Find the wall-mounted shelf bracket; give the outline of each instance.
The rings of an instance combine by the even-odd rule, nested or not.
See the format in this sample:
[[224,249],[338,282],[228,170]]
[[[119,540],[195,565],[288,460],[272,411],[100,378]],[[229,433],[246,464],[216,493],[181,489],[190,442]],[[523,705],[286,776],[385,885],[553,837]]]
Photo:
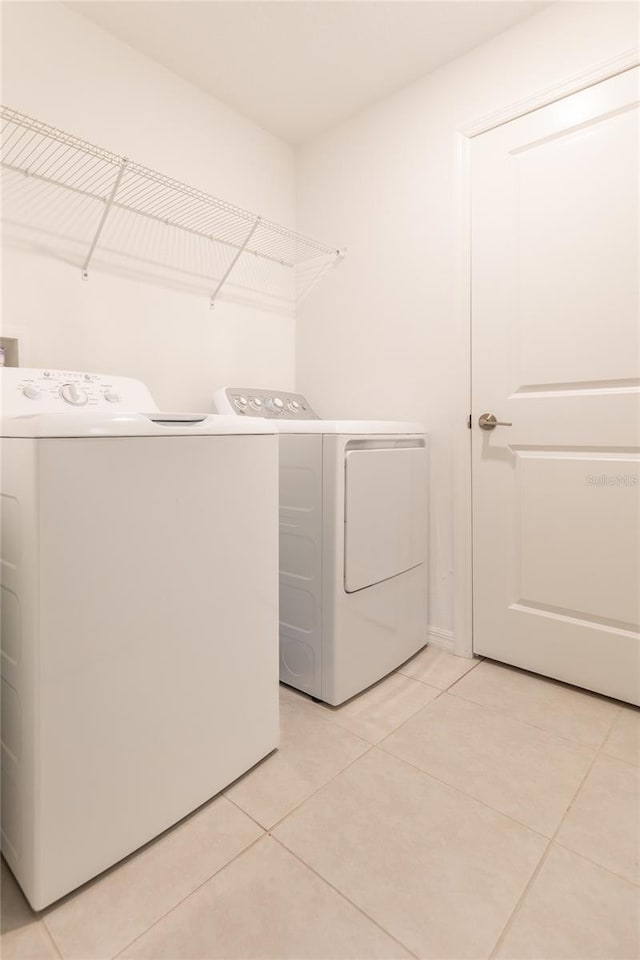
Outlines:
[[81,276],[83,280],[88,280],[88,269],[94,252],[119,188],[128,160],[129,159],[123,157],[110,193],[105,201],[105,205],[92,242],[81,270]]
[[236,252],[230,264],[218,283],[210,298],[210,307],[212,310],[215,306],[215,302],[224,284],[231,273],[238,260],[247,247],[257,228],[260,223],[262,218],[258,216],[252,225],[248,233]]
[[297,306],[299,307],[313,289],[321,280],[329,270],[337,266],[346,257],[347,247],[335,250],[326,260],[307,284],[297,296]]

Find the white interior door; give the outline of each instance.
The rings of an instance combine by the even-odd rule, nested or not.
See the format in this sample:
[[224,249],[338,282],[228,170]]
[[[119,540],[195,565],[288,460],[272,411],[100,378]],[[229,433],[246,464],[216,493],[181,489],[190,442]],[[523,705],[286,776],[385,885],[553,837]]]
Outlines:
[[[638,179],[639,72],[636,68],[475,138],[472,144],[472,377],[474,652],[635,703],[640,703],[639,583],[640,476],[638,236],[639,232]],[[478,424],[483,413],[510,424],[483,431]]]

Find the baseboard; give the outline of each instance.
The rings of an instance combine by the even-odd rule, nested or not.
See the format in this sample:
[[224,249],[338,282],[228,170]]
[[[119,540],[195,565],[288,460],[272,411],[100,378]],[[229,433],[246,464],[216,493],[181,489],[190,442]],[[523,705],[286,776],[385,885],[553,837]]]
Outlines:
[[453,654],[454,650],[454,635],[452,631],[446,630],[432,626],[427,626],[427,642],[431,645],[435,647],[441,648]]

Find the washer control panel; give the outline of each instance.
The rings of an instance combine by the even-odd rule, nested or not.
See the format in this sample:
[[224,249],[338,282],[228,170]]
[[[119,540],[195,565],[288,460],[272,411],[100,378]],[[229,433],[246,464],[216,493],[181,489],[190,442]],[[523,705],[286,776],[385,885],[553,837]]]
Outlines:
[[258,417],[273,419],[279,418],[284,419],[316,420],[320,419],[303,395],[282,391],[259,390],[248,388],[236,388],[228,387],[217,391],[214,400],[214,408],[217,413],[232,413],[238,415]]
[[63,412],[84,409],[90,409],[114,412],[118,409],[143,412],[156,410],[156,406],[149,392],[143,383],[134,379],[91,373],[34,368],[14,368],[2,367],[1,371],[3,416],[18,416],[26,414]]

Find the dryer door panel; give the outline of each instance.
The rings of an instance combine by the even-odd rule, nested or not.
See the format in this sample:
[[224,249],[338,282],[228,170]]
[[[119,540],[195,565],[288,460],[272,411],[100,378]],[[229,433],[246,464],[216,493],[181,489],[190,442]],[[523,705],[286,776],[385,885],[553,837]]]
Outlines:
[[398,575],[424,562],[426,558],[427,522],[427,455],[424,447],[354,450],[346,452],[345,470],[345,590],[350,593]]

